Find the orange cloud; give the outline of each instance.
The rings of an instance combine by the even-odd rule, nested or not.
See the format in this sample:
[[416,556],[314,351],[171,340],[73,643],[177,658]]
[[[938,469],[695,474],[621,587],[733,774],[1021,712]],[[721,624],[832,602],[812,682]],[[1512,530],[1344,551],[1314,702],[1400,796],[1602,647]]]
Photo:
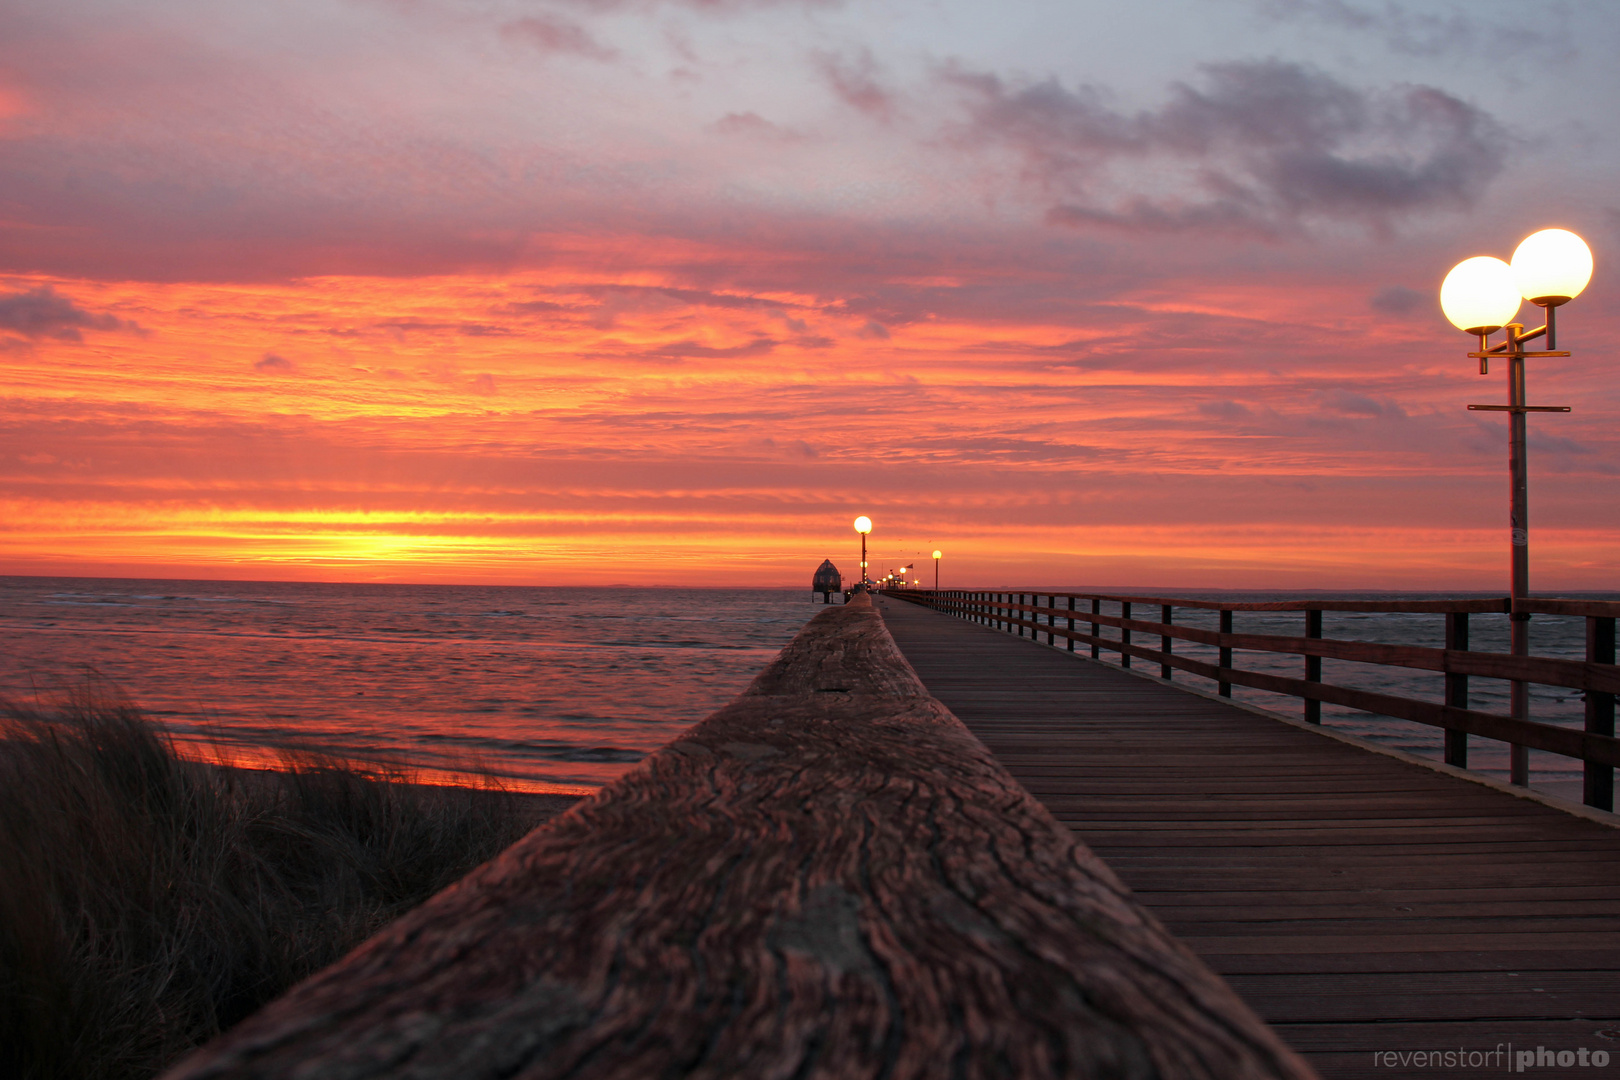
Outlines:
[[[891,284],[889,306],[932,301],[881,337],[867,333],[869,295],[708,287],[671,268],[617,276],[585,257],[576,264],[502,275],[396,279],[341,277],[262,285],[161,284],[13,277],[0,295],[53,298],[81,314],[75,336],[40,335],[4,356],[0,464],[0,567],[8,572],[453,581],[797,584],[819,560],[852,547],[846,519],[865,511],[879,521],[874,550],[898,560],[943,545],[956,584],[1020,581],[1100,585],[1493,588],[1501,579],[1502,433],[1461,406],[1494,388],[1384,330],[1377,368],[1340,348],[1343,315],[1302,290],[1283,298],[1274,282],[1174,283],[1175,303],[1126,290],[1085,312],[993,312],[951,283]],[[1537,587],[1600,588],[1620,584],[1611,543],[1620,513],[1586,497],[1593,485],[1613,484],[1616,438],[1598,415],[1535,425]],[[1582,368],[1545,372],[1542,392],[1603,396]]]

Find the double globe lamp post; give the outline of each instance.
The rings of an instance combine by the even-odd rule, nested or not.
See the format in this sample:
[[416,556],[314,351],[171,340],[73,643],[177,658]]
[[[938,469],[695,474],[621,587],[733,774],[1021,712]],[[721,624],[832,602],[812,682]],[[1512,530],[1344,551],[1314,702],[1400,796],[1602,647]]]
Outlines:
[[[1589,282],[1593,267],[1592,254],[1582,238],[1564,229],[1546,229],[1529,236],[1517,247],[1510,264],[1489,256],[1478,256],[1459,263],[1443,280],[1440,299],[1443,312],[1455,326],[1478,339],[1478,351],[1467,354],[1479,360],[1479,374],[1487,374],[1492,356],[1507,360],[1508,401],[1507,405],[1469,405],[1469,410],[1507,412],[1509,425],[1511,592],[1515,602],[1528,596],[1528,547],[1526,415],[1531,412],[1570,412],[1567,406],[1528,406],[1525,387],[1525,359],[1568,356],[1569,352],[1556,350],[1557,309],[1579,295]],[[1511,616],[1511,653],[1528,656],[1528,613],[1514,610]],[[1515,785],[1528,786],[1528,755],[1525,746],[1510,746],[1510,779]],[[1515,681],[1511,683],[1510,712],[1515,718],[1528,719],[1528,683]],[[1530,330],[1513,320],[1525,299],[1544,310],[1543,326]],[[1527,351],[1524,344],[1544,338],[1545,350]],[[1490,337],[1504,331],[1504,339],[1492,345]]]

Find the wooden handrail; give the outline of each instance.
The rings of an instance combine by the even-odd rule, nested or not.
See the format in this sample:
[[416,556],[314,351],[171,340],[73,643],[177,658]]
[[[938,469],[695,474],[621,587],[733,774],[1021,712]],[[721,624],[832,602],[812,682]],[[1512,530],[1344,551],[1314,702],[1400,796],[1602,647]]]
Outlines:
[[[1351,640],[1234,633],[1227,634],[1179,624],[1088,614],[1085,621],[1222,648],[1293,654],[1423,670],[1538,683],[1576,689],[1620,693],[1620,666],[1571,660],[1379,643]],[[1003,610],[1046,614],[1067,618],[1067,611],[1043,605],[1001,604]],[[1050,632],[1043,623],[1040,632]],[[1068,636],[1059,629],[1056,636]]]
[[[1571,598],[1527,598],[1516,601],[1509,597],[1467,598],[1436,600],[1379,600],[1373,601],[1318,599],[1275,601],[1234,601],[1135,595],[1071,592],[1024,588],[1011,592],[1063,598],[1215,610],[1248,611],[1323,611],[1381,613],[1496,613],[1548,614],[1587,617],[1620,617],[1620,601],[1594,600]],[[932,591],[906,589],[895,593],[908,596]]]
[[[1447,729],[1447,763],[1466,767],[1466,734],[1478,735],[1567,756],[1584,762],[1586,803],[1605,810],[1613,810],[1613,769],[1620,765],[1620,739],[1614,738],[1614,696],[1620,692],[1620,668],[1614,663],[1615,617],[1620,614],[1620,603],[1608,601],[1535,599],[1512,603],[1509,599],[1375,602],[1318,600],[1259,603],[1028,590],[1022,592],[895,590],[893,596],[971,617],[988,617],[991,624],[1068,641],[1088,644],[1093,658],[1105,649],[1118,654],[1125,668],[1133,657],[1160,664],[1162,678],[1176,669],[1214,680],[1225,697],[1234,684],[1302,698],[1307,719],[1319,723],[1321,701]],[[1231,611],[1256,611],[1439,613],[1448,615],[1448,641],[1459,641],[1461,648],[1439,648],[1324,638],[1316,621],[1304,636],[1231,633]],[[1476,612],[1577,615],[1588,620],[1588,657],[1585,661],[1470,651],[1452,623]],[[1587,699],[1587,725],[1579,730],[1466,708],[1466,680],[1470,675],[1583,690]],[[1446,705],[1321,682],[1320,662],[1323,658],[1444,673],[1447,677]],[[1233,650],[1299,655],[1306,660],[1304,679],[1238,669],[1230,663]],[[1220,610],[1221,632],[1173,623],[1174,607]],[[1189,641],[1218,649],[1219,663],[1213,664],[1172,653],[1173,640]],[[1130,618],[1133,604],[1159,604],[1161,621]],[[1160,636],[1161,648],[1151,649],[1133,643],[1132,632]],[[1113,616],[1099,610],[1102,602],[1118,603],[1121,613]],[[1101,636],[1102,625],[1120,630],[1118,639]],[[1081,612],[1069,605],[1087,599],[1091,611]],[[1077,623],[1090,623],[1091,633],[1071,628]]]
[[1526,598],[1513,602],[1514,613],[1563,615],[1568,616],[1613,618],[1620,617],[1620,601],[1604,601],[1577,599],[1545,598]]
[[928,1075],[1313,1078],[1314,1074],[1196,956],[1178,942],[918,681],[866,596],[819,614],[741,696],[633,769],[180,1064],[168,1080],[326,1076],[460,1080],[578,1078]]

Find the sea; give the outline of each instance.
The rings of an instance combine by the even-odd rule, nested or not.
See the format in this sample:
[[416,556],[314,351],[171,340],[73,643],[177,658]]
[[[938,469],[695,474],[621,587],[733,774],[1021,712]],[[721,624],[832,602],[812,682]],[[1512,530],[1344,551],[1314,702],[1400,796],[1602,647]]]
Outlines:
[[[77,693],[122,697],[168,729],[183,753],[253,767],[274,767],[283,753],[313,750],[354,761],[407,762],[423,782],[458,783],[482,771],[521,791],[586,793],[606,783],[741,692],[822,605],[807,590],[288,583],[25,577],[0,577],[0,698],[45,709]],[[1323,636],[1401,644],[1443,645],[1442,615],[1325,613]],[[1323,705],[1323,724],[1434,760],[1443,757],[1440,729]],[[1443,676],[1324,659],[1324,681],[1440,702]],[[1584,620],[1537,615],[1531,628],[1534,655],[1583,658]],[[1580,763],[1532,750],[1532,787],[1579,801]],[[1579,691],[1532,687],[1532,719],[1580,728],[1584,709]],[[1300,612],[1237,612],[1236,631],[1300,635],[1304,622]],[[1472,615],[1472,646],[1483,651],[1507,651],[1507,617]],[[1500,779],[1508,774],[1505,745],[1474,737],[1469,766]],[[1301,658],[1237,652],[1237,667],[1299,676]],[[1506,713],[1507,685],[1496,680],[1473,679],[1471,707]],[[1299,700],[1235,686],[1236,700],[1295,717]],[[1221,593],[1228,601],[1322,597],[1319,593]],[[1178,608],[1176,621],[1214,629],[1216,613]],[[1435,599],[1466,594],[1334,594],[1343,599]],[[1177,672],[1177,681],[1208,691],[1211,682]],[[1191,657],[1214,651],[1176,642]],[[1179,592],[1173,595],[1212,600],[1218,594]]]

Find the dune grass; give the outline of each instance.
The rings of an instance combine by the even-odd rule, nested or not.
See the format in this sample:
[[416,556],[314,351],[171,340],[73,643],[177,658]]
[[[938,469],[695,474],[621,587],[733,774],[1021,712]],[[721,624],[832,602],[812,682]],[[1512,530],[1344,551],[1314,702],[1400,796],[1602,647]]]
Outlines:
[[180,758],[165,733],[128,703],[91,688],[45,710],[0,701],[0,1075],[25,1080],[146,1078],[341,955],[389,921],[511,844],[535,822],[520,800],[491,783],[479,790],[413,785],[408,768],[358,764],[307,751],[285,753],[280,772],[254,772],[209,766]]

